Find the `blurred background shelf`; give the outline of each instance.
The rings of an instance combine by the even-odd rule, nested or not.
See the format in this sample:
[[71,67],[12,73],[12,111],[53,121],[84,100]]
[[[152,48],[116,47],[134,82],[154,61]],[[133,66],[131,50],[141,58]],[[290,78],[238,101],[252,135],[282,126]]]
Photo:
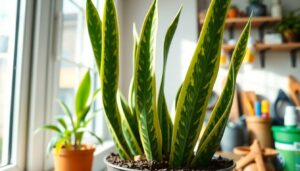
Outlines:
[[300,49],[300,42],[294,42],[292,43],[275,44],[269,44],[259,43],[255,44],[255,49],[258,51],[266,50],[277,51],[291,51],[296,49]]
[[[298,51],[300,51],[300,42],[294,42],[292,43],[274,44],[255,43],[255,48],[256,52],[258,52],[260,56],[261,67],[265,67],[265,55],[267,51],[286,51],[290,53],[291,60],[293,68],[294,67],[296,67],[296,56]],[[231,56],[233,51],[235,47],[235,45],[233,45],[223,44],[222,49],[223,47],[224,52],[230,55]]]
[[[278,24],[281,20],[281,18],[273,17],[265,16],[267,17],[253,17],[252,20],[252,27],[255,28],[265,26],[270,26]],[[230,28],[232,27],[239,28],[243,28],[246,24],[249,18],[247,17],[243,17],[241,18],[230,18],[226,19],[226,28]],[[204,20],[202,19],[200,19],[200,25],[201,27],[204,23]]]

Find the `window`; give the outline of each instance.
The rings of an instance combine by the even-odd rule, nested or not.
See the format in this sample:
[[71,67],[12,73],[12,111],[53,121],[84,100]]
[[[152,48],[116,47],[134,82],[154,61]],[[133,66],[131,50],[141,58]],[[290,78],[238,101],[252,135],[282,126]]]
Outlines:
[[17,51],[18,27],[17,29],[18,15],[19,14],[18,7],[18,0],[12,0],[8,1],[4,0],[0,0],[0,63],[0,167],[10,164],[11,160],[12,145],[12,131],[13,127],[12,122],[14,101],[15,87],[15,72]]

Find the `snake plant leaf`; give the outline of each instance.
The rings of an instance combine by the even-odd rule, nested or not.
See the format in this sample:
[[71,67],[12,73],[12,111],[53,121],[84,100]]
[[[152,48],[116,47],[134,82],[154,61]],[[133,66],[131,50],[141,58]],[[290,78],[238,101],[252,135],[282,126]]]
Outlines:
[[[229,74],[230,73],[228,77],[222,93],[211,115],[210,119],[208,123],[205,131],[200,141],[200,144],[196,154],[196,156],[193,160],[192,165],[202,165],[208,162],[212,157],[215,151],[220,143],[226,124],[228,119],[223,119],[229,117],[230,109],[227,113],[227,108],[231,106],[231,103],[227,103],[232,101],[234,94],[234,86],[238,72],[245,55],[247,46],[248,38],[250,33],[251,25],[251,18],[250,18],[241,35],[237,43],[235,50],[234,50],[229,70]],[[210,151],[206,150],[207,148],[211,149]],[[218,131],[214,131],[215,128]],[[209,141],[209,147],[207,146]]]
[[128,146],[130,150],[132,155],[134,156],[138,155],[142,155],[143,153],[140,147],[139,137],[138,133],[137,136],[134,131],[138,131],[137,122],[134,122],[134,118],[133,117],[130,113],[131,112],[129,106],[128,108],[128,104],[124,103],[126,102],[124,98],[119,91],[118,96],[118,106],[121,116],[122,131]]
[[178,100],[179,98],[180,92],[182,88],[182,84],[181,84],[176,94],[175,103],[175,110],[177,107]]
[[115,5],[113,0],[105,0],[104,9],[103,21],[102,26],[102,51],[101,72],[100,81],[101,79],[102,96],[102,100],[105,112],[106,120],[110,131],[116,146],[116,148],[121,157],[125,159],[130,159],[131,157],[129,149],[127,146],[125,139],[122,133],[120,114],[118,108],[117,101],[117,97],[119,74],[119,34],[117,17]]
[[89,35],[92,46],[97,68],[100,75],[101,60],[102,52],[102,22],[99,16],[98,12],[96,8],[92,2],[92,0],[87,0],[86,7],[86,19]]
[[172,143],[169,163],[175,168],[187,165],[194,153],[194,149],[202,127],[209,98],[211,94],[213,86],[215,82],[219,67],[221,50],[222,40],[227,12],[230,5],[230,0],[212,0],[209,8],[206,17],[194,54],[183,83],[181,92],[180,93],[176,110],[175,120],[173,130]]
[[217,103],[219,104],[217,111],[222,112],[220,116],[221,116],[218,121],[217,119],[217,124],[215,125],[214,126],[209,134],[200,145],[193,160],[192,159],[191,166],[193,167],[207,165],[212,158],[215,152],[219,146],[221,140],[224,132],[229,115],[234,95],[235,85],[235,75],[234,70],[231,70],[231,73],[227,80],[226,87],[223,92],[223,97],[227,97],[228,101],[225,101],[219,98],[219,102],[224,102],[222,103]]
[[[234,76],[235,78],[238,73],[238,71],[244,58],[246,51],[248,39],[250,32],[251,25],[249,20],[242,33],[238,41],[235,49],[233,53],[229,70],[229,74],[233,69],[235,74]],[[201,146],[201,144],[211,132],[217,123],[217,122],[221,117],[224,112],[224,106],[221,105],[225,104],[229,101],[231,97],[228,94],[230,88],[231,90],[231,87],[227,85],[227,84],[231,83],[227,81],[224,87],[224,89],[212,113],[208,123],[205,131],[201,139],[200,144]],[[231,75],[229,75],[228,80],[232,80]]]
[[164,90],[165,80],[166,65],[167,63],[169,49],[174,35],[177,28],[178,23],[182,8],[182,5],[181,7],[174,19],[169,27],[165,36],[164,45],[164,51],[163,66],[163,70],[161,82],[159,91],[157,108],[158,112],[159,119],[161,131],[162,133],[162,150],[163,154],[169,154],[170,152],[171,145],[172,133],[173,126],[172,122],[165,98]]
[[157,16],[158,18],[157,2],[158,1],[154,0],[145,18],[140,36],[140,40],[137,52],[136,61],[135,76],[134,87],[136,95],[136,110],[138,118],[139,126],[139,130],[144,151],[145,155],[148,160],[156,160],[160,161],[162,158],[162,140],[157,111],[156,106],[156,87],[154,65],[155,45],[157,30]]
[[57,101],[60,107],[63,111],[69,118],[73,127],[74,130],[75,128],[75,123],[71,112],[67,105],[62,101],[59,99]]
[[129,125],[131,129],[139,144],[141,144],[141,141],[139,137],[140,137],[139,135],[138,124],[136,116],[134,116],[130,108],[128,103],[125,98],[119,90],[119,94],[118,96],[120,100],[120,104],[118,100],[118,103],[119,109],[122,109],[124,113],[124,115],[127,119]]
[[135,73],[134,75],[136,65],[136,61],[137,51],[139,43],[139,39],[135,24],[133,26],[133,37],[134,41],[133,52],[133,71],[132,78],[130,84],[128,98],[128,103],[132,113],[135,117],[136,118],[137,118],[135,108],[135,104],[136,104],[135,100],[136,94],[135,96],[134,85]]
[[77,118],[82,118],[82,116],[84,113],[86,109],[88,101],[90,96],[91,88],[91,80],[90,71],[87,71],[84,76],[80,83],[75,96],[75,109]]

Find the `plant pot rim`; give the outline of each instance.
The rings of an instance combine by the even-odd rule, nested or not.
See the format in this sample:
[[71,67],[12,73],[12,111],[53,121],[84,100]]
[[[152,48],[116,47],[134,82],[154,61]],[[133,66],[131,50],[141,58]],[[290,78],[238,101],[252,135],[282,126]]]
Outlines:
[[[56,153],[55,147],[52,151],[52,154],[55,156],[66,156],[72,154],[85,154],[94,153],[94,152],[96,148],[94,144],[82,144],[81,147],[81,149],[77,149],[71,148],[73,149],[67,149],[63,147],[58,155]],[[71,146],[74,147],[74,146],[75,145]]]
[[[121,167],[113,164],[107,161],[107,157],[109,156],[105,156],[104,159],[104,161],[106,165],[115,169],[130,171],[141,171],[141,170],[126,168]],[[216,171],[229,171],[233,170],[236,166],[236,162],[233,160],[232,159],[233,164],[229,167],[221,169],[215,170]],[[227,159],[229,158],[221,157]]]

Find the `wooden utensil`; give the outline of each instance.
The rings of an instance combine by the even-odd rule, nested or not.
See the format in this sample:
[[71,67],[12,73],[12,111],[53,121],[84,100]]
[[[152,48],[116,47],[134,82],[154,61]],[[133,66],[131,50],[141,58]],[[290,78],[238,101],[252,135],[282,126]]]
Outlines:
[[253,116],[254,109],[254,105],[257,100],[257,97],[255,92],[253,91],[241,91],[240,94],[241,99],[241,103],[243,114],[248,115],[248,116],[252,114]]
[[296,106],[300,106],[300,84],[293,76],[289,75],[288,80],[289,93],[293,102],[294,102]]
[[264,158],[267,157],[273,157],[277,155],[277,154],[276,150],[269,148],[261,148],[261,146],[258,140],[254,140],[253,144],[249,147],[238,147],[234,149],[234,153],[240,155],[245,155],[245,157],[242,157],[237,163],[236,170],[242,170],[248,168],[247,166],[250,166],[252,169],[252,171],[271,171],[272,166],[271,168],[267,163],[264,162]]

